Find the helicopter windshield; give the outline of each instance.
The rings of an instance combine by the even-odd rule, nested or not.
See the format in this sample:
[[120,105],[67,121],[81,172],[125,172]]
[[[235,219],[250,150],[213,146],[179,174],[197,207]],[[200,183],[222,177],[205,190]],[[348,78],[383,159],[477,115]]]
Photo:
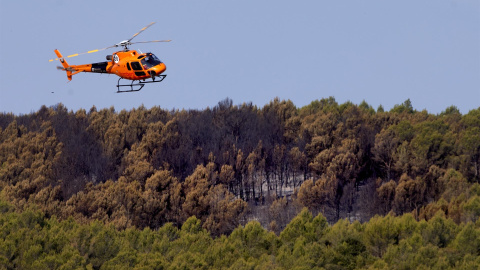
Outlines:
[[161,63],[163,63],[153,54],[147,54],[147,56],[141,60],[142,64],[146,70],[147,69],[148,69]]

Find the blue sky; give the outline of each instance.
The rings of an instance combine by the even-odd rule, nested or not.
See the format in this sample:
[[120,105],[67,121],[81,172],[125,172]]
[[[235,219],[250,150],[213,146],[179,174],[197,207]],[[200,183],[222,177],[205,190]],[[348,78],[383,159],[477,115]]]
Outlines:
[[[437,114],[454,104],[463,114],[480,106],[480,0],[372,1],[281,1],[226,0],[184,1],[179,0],[138,2],[134,1],[14,1],[0,0],[0,111],[24,114],[36,111],[43,105],[51,106],[61,102],[70,110],[114,107],[117,111],[135,108],[143,104],[147,108],[158,106],[168,109],[202,109],[213,106],[228,96],[236,104],[250,102],[261,107],[276,97],[291,100],[300,108],[314,100],[334,96],[338,103],[349,101],[358,104],[364,100],[375,108],[381,105],[387,110],[409,98],[415,109]],[[57,48],[65,55],[106,47],[129,38],[140,29],[153,21],[158,22],[133,40],[173,39],[170,43],[133,44],[132,49],[155,53],[167,66],[167,78],[160,84],[147,85],[139,93],[115,94],[118,77],[114,75],[82,73],[74,76],[68,84],[65,73],[56,70],[57,63],[47,62],[55,56],[53,50]],[[81,64],[105,61],[105,55],[116,51],[109,50],[68,59],[70,64]]]

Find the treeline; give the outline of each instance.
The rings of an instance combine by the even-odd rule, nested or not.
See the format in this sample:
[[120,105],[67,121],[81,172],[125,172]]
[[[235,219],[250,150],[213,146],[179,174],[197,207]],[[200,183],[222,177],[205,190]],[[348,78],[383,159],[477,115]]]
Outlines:
[[233,101],[227,98],[214,107],[201,110],[166,110],[158,107],[116,111],[112,108],[70,111],[61,104],[24,115],[0,113],[0,197],[20,210],[34,205],[49,217],[54,215],[62,220],[71,217],[80,222],[98,220],[122,229],[131,227],[156,229],[170,222],[179,228],[190,216],[196,216],[204,227],[215,236],[229,233],[239,225],[254,219],[278,234],[304,206],[315,214],[321,212],[331,223],[343,218],[367,221],[376,214],[385,215],[390,212],[396,215],[412,212],[416,219],[431,219],[439,209],[457,223],[477,220],[480,215],[480,198],[472,185],[480,180],[480,107],[463,115],[453,106],[436,115],[414,110],[410,99],[386,112],[381,106],[376,110],[365,102],[358,105],[350,103],[338,104],[333,97],[313,102],[299,109],[290,101],[275,99],[261,108],[250,104],[233,105]]
[[[191,216],[179,229],[168,222],[156,230],[131,228],[121,231],[97,221],[86,224],[79,224],[71,218],[64,221],[47,217],[41,212],[29,210],[19,213],[14,212],[10,205],[0,201],[0,264],[3,269],[478,269],[480,265],[480,221],[457,224],[440,212],[428,221],[417,221],[410,213],[394,218],[391,214],[383,217],[376,216],[366,223],[352,222],[343,219],[331,226],[321,213],[314,218],[306,208],[296,216],[278,236],[266,230],[256,220],[235,228],[230,235],[214,238],[202,227],[199,219]],[[480,186],[475,183],[475,189],[479,190]]]

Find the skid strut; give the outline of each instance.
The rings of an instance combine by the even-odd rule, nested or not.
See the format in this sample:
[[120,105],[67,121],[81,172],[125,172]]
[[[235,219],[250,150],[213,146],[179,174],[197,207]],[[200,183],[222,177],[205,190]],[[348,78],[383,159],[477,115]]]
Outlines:
[[[152,81],[141,81],[139,79],[137,84],[136,82],[135,84],[136,80],[133,80],[131,84],[120,84],[120,80],[123,80],[120,77],[117,83],[117,93],[121,93],[132,92],[140,91],[144,86],[145,84],[150,83],[155,83],[162,82],[165,78],[168,75],[159,75],[156,77],[152,78]],[[130,88],[130,89],[125,90],[121,90],[121,87]],[[155,78],[157,78],[160,80],[155,80]]]

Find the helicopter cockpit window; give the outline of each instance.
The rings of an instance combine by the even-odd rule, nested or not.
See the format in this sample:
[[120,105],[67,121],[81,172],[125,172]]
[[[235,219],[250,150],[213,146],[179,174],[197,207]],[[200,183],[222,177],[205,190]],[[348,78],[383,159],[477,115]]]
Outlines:
[[148,69],[161,63],[163,63],[153,54],[147,54],[147,56],[141,60],[142,64],[146,70],[147,69]]

